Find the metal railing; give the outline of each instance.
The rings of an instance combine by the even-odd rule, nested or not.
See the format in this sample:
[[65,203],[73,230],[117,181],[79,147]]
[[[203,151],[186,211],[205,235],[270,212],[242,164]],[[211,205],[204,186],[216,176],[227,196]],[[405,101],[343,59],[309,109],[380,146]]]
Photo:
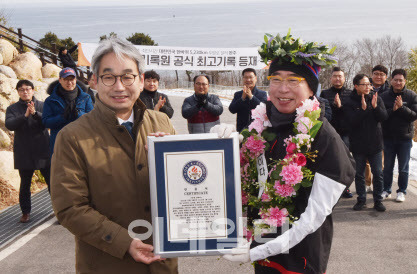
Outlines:
[[[50,48],[40,43],[34,39],[26,35],[24,35],[21,28],[18,28],[16,32],[12,29],[6,27],[0,24],[0,38],[3,38],[16,45],[19,52],[20,53],[26,52],[28,48],[37,55],[41,61],[43,66],[48,63],[54,64],[60,67],[62,67],[58,57],[56,44],[52,43]],[[85,81],[90,73],[89,68],[77,67],[78,74],[80,75],[79,79]]]

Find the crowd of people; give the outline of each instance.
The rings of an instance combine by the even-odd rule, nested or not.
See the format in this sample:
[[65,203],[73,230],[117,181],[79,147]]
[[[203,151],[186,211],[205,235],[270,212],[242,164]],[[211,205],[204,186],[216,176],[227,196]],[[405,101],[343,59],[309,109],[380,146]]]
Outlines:
[[[71,62],[60,72],[58,80],[50,84],[47,91],[50,96],[43,103],[35,98],[33,82],[21,79],[16,86],[20,99],[6,110],[6,127],[15,132],[14,150],[15,168],[19,170],[21,181],[19,200],[22,212],[21,223],[30,221],[30,184],[34,170],[40,170],[48,184],[55,213],[60,223],[75,235],[77,248],[76,269],[80,272],[123,270],[127,272],[142,271],[146,273],[172,273],[178,270],[177,259],[162,260],[153,254],[150,243],[130,238],[127,228],[131,220],[142,219],[151,221],[148,168],[146,154],[146,136],[151,135],[160,136],[177,133],[170,120],[174,112],[167,95],[158,92],[160,76],[154,71],[144,71],[144,59],[131,44],[116,38],[101,42],[92,59],[93,74],[89,79],[89,88],[77,79],[76,69]],[[403,69],[394,69],[389,84],[387,68],[381,65],[375,66],[370,77],[360,73],[353,78],[353,90],[346,89],[344,71],[338,67],[333,67],[330,88],[319,93],[317,88],[319,68],[288,63],[272,62],[269,68],[270,94],[257,88],[257,75],[254,69],[248,68],[242,71],[243,89],[235,93],[229,108],[230,113],[237,114],[236,128],[239,132],[248,127],[252,120],[252,110],[262,103],[266,103],[273,130],[283,133],[276,140],[282,143],[292,129],[293,113],[303,100],[316,96],[322,109],[323,132],[314,144],[321,152],[318,163],[311,166],[319,175],[315,185],[328,185],[335,199],[324,201],[311,190],[306,192],[300,213],[311,210],[314,216],[322,217],[308,243],[301,238],[295,242],[293,251],[304,255],[304,244],[318,244],[320,233],[331,226],[330,212],[321,214],[317,208],[311,209],[306,202],[317,197],[317,204],[325,208],[332,208],[340,195],[347,198],[352,197],[349,188],[354,176],[357,200],[353,210],[362,210],[366,205],[366,193],[372,188],[374,207],[377,211],[386,211],[382,201],[392,195],[394,161],[397,157],[399,173],[396,202],[404,202],[408,181],[410,153],[414,131],[414,122],[417,118],[417,94],[406,88],[407,72]],[[183,101],[181,115],[187,120],[189,133],[206,133],[219,124],[223,106],[218,96],[209,93],[210,78],[204,74],[194,77],[194,94]],[[267,245],[252,246],[245,260],[261,260],[272,257],[282,263],[299,263],[271,252]],[[320,257],[311,267],[325,273],[330,249],[316,256],[324,256],[325,263],[319,265]],[[270,157],[278,159],[283,152],[281,147],[276,146]],[[62,55],[66,55],[73,50],[62,49]],[[258,268],[260,274],[263,270],[266,265]]]

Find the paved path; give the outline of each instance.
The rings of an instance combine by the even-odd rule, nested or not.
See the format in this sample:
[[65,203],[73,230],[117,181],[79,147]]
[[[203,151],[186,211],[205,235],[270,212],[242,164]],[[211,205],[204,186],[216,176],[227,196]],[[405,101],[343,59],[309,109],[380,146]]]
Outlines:
[[[406,203],[397,203],[391,199],[385,202],[388,211],[384,213],[377,212],[371,208],[371,203],[369,199],[369,208],[359,212],[352,211],[355,199],[342,199],[335,208],[333,216],[335,229],[333,245],[327,273],[349,274],[354,273],[416,273],[417,265],[417,188],[414,182],[409,188]],[[7,248],[0,251],[0,273],[74,273],[74,243],[73,236],[65,229],[51,219],[45,225],[54,224],[39,232],[33,231]],[[217,257],[197,257],[195,258],[180,258],[180,273],[222,273],[235,274],[253,273],[252,266],[248,264],[240,265],[226,261]],[[187,132],[185,120],[181,117],[180,110],[183,98],[169,96],[176,111],[172,120],[178,132],[183,133]],[[222,117],[222,122],[235,123],[235,117],[226,108]],[[35,237],[14,252],[26,238],[35,235]],[[9,253],[12,255],[2,258]],[[17,221],[19,216],[15,216]]]

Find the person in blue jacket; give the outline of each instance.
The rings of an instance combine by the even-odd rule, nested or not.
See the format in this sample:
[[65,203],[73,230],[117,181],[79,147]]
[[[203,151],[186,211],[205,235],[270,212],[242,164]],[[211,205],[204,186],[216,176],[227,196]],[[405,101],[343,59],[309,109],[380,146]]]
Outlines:
[[61,70],[59,74],[59,80],[53,82],[48,86],[47,93],[51,95],[45,100],[43,110],[42,121],[45,127],[50,129],[50,146],[49,144],[50,156],[52,156],[56,137],[59,131],[65,126],[71,122],[74,121],[84,114],[90,112],[93,108],[93,103],[91,97],[85,92],[87,88],[81,81],[77,81],[75,71],[71,68],[68,67]]

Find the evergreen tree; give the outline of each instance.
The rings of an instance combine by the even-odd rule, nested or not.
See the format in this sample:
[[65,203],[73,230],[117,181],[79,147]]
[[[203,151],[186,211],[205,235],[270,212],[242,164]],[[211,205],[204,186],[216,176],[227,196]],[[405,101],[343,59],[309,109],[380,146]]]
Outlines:
[[158,45],[149,35],[142,33],[135,33],[126,39],[129,41],[133,44],[136,45],[145,45],[158,46]]
[[415,92],[417,92],[417,47],[413,49],[412,48],[409,54],[409,67],[407,70],[407,88],[412,90]]

